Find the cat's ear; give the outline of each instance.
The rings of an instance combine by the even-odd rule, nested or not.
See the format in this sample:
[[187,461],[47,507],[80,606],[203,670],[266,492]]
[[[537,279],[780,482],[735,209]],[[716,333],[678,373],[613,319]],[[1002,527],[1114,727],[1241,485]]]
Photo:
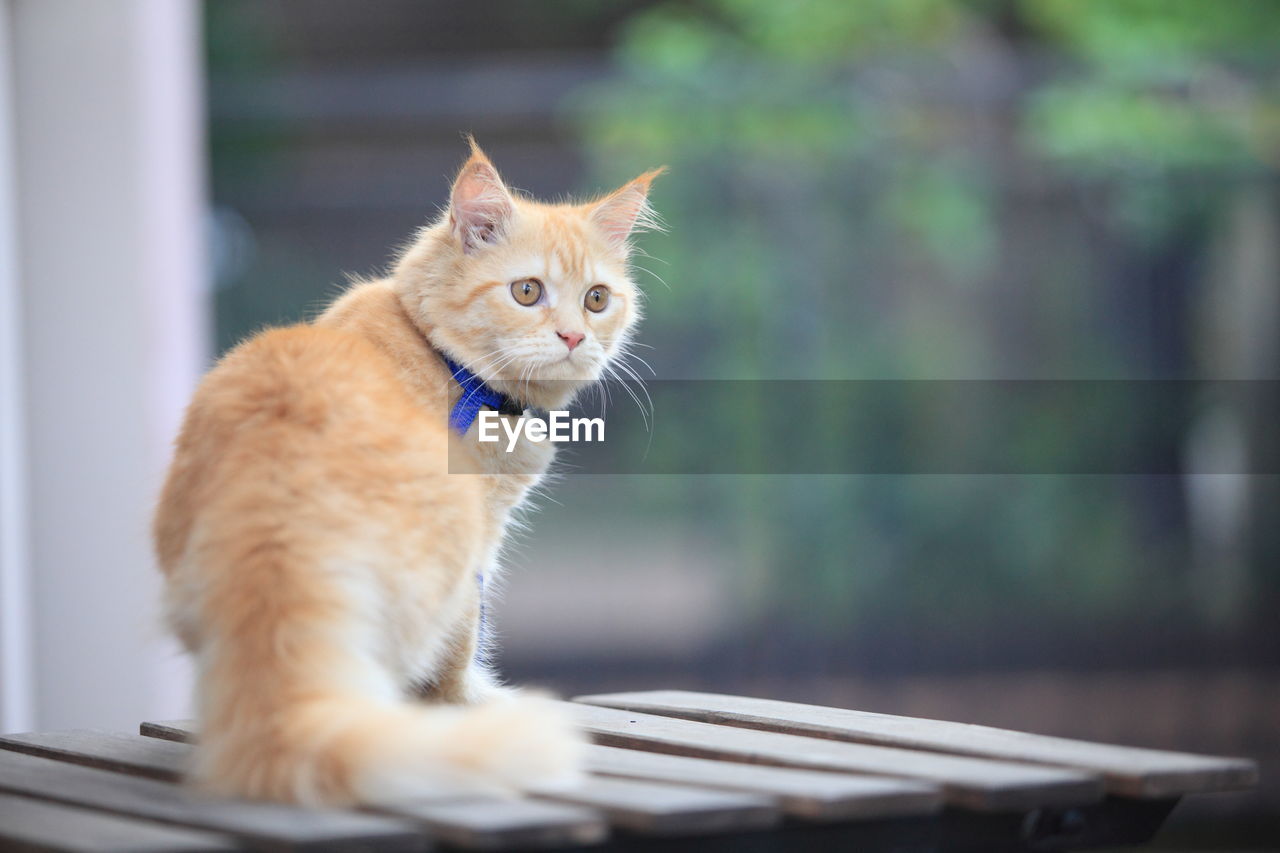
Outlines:
[[472,138],[470,157],[460,170],[452,188],[450,206],[450,224],[454,235],[459,241],[465,253],[472,254],[485,246],[499,242],[503,237],[514,211],[513,200],[493,165]]
[[662,230],[661,221],[648,202],[648,193],[652,181],[666,171],[666,167],[659,167],[641,175],[593,204],[590,213],[590,218],[605,236],[611,245],[625,250],[631,233],[644,230]]

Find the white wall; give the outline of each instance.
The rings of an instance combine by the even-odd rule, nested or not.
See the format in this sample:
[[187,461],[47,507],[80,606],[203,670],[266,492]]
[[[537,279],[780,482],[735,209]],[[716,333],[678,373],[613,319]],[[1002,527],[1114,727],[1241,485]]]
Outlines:
[[[12,100],[4,127],[15,137],[16,190],[7,194],[15,211],[21,332],[23,435],[19,437],[26,464],[25,501],[30,599],[26,637],[0,632],[0,662],[29,657],[31,677],[27,696],[6,696],[0,729],[93,726],[132,728],[141,718],[185,714],[188,676],[158,617],[158,581],[148,542],[147,522],[179,415],[208,351],[204,312],[202,99],[197,3],[187,0],[7,0]],[[6,618],[18,611],[4,586]],[[0,201],[0,230],[7,224]],[[0,195],[6,194],[0,162]],[[8,437],[16,424],[3,422]]]

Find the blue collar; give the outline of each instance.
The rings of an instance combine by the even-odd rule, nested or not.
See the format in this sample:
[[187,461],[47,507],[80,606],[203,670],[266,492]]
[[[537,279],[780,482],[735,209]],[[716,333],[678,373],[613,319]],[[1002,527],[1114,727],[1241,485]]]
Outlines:
[[442,355],[455,380],[461,388],[461,395],[451,410],[449,417],[449,426],[461,435],[466,433],[478,416],[481,409],[487,407],[497,410],[500,414],[523,415],[524,407],[508,396],[491,388],[472,372],[447,357]]

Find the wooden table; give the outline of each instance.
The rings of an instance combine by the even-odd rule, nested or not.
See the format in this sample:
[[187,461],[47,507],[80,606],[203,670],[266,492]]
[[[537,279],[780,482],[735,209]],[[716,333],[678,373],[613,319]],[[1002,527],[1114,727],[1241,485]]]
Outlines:
[[0,849],[175,851],[254,849],[296,850],[563,849],[743,851],[870,850],[1055,850],[1142,843],[1151,837],[1182,795],[1251,787],[1258,779],[1253,761],[1104,745],[971,725],[703,693],[656,691],[581,697],[569,706],[591,736],[588,782],[575,790],[545,790],[522,799],[465,797],[422,801],[376,812],[326,811],[198,797],[177,784],[196,733],[192,721],[143,722],[139,734],[81,730],[0,736]]

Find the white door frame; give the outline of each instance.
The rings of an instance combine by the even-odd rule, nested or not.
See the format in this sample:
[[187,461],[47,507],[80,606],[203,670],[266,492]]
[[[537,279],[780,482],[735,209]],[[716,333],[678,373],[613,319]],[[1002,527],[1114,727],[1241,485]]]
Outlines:
[[0,732],[30,729],[34,713],[28,549],[27,486],[22,333],[18,270],[18,236],[15,205],[16,175],[14,170],[13,129],[11,14],[11,0],[0,0]]
[[0,307],[5,361],[0,369],[0,529],[5,537],[0,557],[0,729],[133,726],[143,717],[185,712],[188,685],[183,662],[166,637],[159,611],[159,582],[149,547],[149,515],[182,408],[207,357],[202,57],[197,0],[1,0],[0,60]]

